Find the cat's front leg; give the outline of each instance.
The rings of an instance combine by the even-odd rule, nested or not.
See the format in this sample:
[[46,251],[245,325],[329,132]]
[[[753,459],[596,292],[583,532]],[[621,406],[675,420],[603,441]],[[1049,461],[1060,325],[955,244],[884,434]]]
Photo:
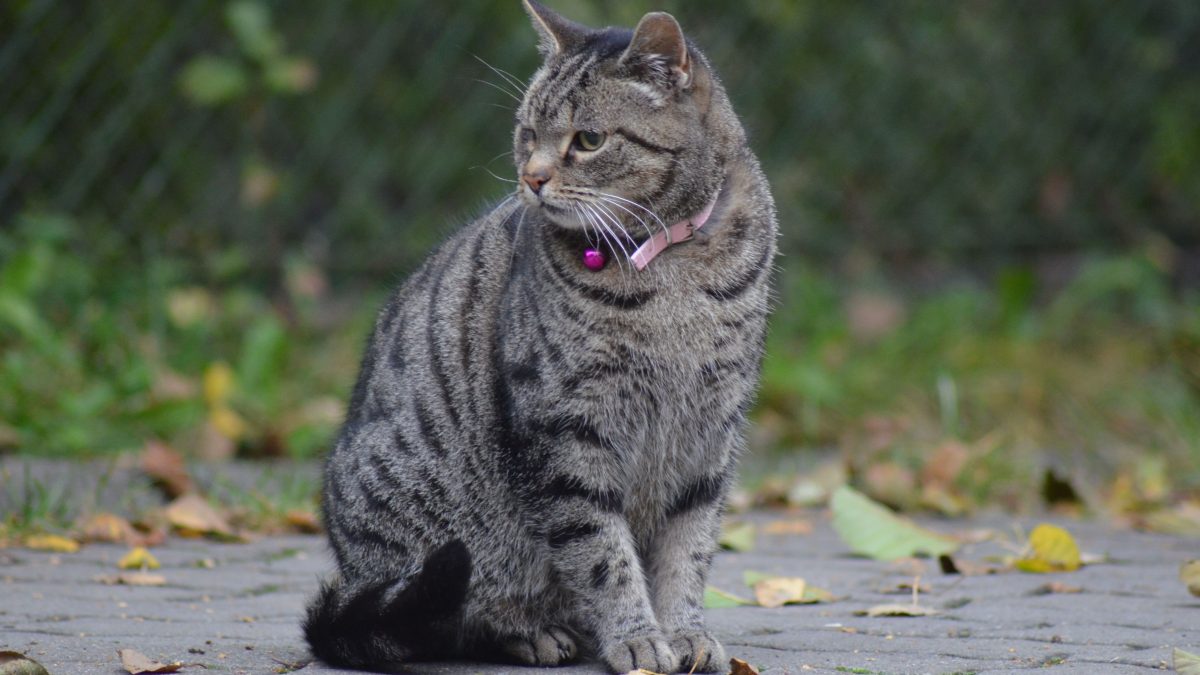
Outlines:
[[585,421],[573,421],[567,439],[557,438],[559,446],[552,459],[542,467],[536,480],[522,489],[527,511],[545,545],[559,582],[578,599],[578,621],[598,638],[598,655],[613,672],[622,673],[641,668],[656,672],[674,672],[679,661],[654,615],[646,579],[627,521],[623,514],[624,490],[608,477],[616,473],[605,468],[605,454],[613,451]]
[[657,533],[650,549],[648,566],[654,610],[662,628],[669,637],[672,648],[679,658],[678,668],[684,671],[715,672],[724,666],[726,659],[723,646],[706,630],[703,615],[704,591],[713,556],[716,550],[722,509],[728,477],[725,472],[718,472],[697,479],[682,490],[668,505],[664,523]]

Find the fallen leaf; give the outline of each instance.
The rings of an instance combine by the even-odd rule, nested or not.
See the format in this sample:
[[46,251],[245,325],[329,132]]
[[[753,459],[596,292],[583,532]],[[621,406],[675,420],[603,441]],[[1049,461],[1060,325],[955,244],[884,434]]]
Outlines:
[[708,609],[720,609],[751,605],[756,604],[752,601],[735,595],[712,586],[705,587],[704,602],[704,607]]
[[756,529],[753,523],[747,522],[729,523],[722,529],[719,541],[720,546],[725,549],[736,552],[747,552],[754,549]]
[[1012,569],[1005,566],[976,562],[952,557],[948,555],[941,555],[938,560],[941,571],[945,574],[960,574],[964,576],[977,576],[997,574]]
[[880,604],[872,607],[864,611],[855,612],[856,615],[874,617],[911,617],[928,616],[938,614],[938,610],[928,607],[912,604]]
[[156,558],[145,548],[140,546],[132,548],[118,563],[118,567],[122,569],[158,569],[160,565]]
[[759,672],[756,668],[745,661],[735,658],[730,658],[730,670],[729,675],[759,675]]
[[12,651],[0,651],[0,675],[49,675],[47,670],[39,663],[20,653]]
[[958,543],[952,539],[921,527],[910,521],[899,516],[846,485],[834,492],[831,502],[834,528],[854,553],[880,560],[890,560],[922,554],[936,556],[951,553],[958,549]]
[[79,543],[71,539],[56,535],[43,535],[33,535],[26,538],[24,542],[26,547],[34,550],[49,551],[63,553],[74,553],[78,551],[80,547]]
[[166,584],[166,578],[161,575],[142,572],[133,572],[129,573],[122,573],[114,575],[102,575],[95,577],[95,581],[103,584],[110,585],[147,586],[162,586]]
[[834,597],[831,591],[807,584],[803,578],[775,576],[749,570],[743,573],[743,582],[753,590],[757,601],[760,606],[771,608],[792,604],[813,604],[832,601]]
[[1022,571],[1037,573],[1069,571],[1077,570],[1081,565],[1080,553],[1078,547],[1070,533],[1058,526],[1044,523],[1039,525],[1030,533],[1028,545],[1032,550],[1030,554],[1014,562],[1015,566]]
[[195,486],[188,472],[182,455],[166,444],[158,441],[148,441],[140,458],[141,469],[150,477],[169,499],[174,499],[184,494],[195,491]]
[[143,673],[156,674],[176,673],[183,667],[182,663],[163,664],[152,660],[138,651],[130,649],[119,649],[118,654],[124,668],[132,675],[138,675]]
[[1175,671],[1181,675],[1200,675],[1200,655],[1195,654],[1176,648],[1173,649],[1173,666]]
[[804,535],[811,534],[813,527],[811,521],[800,519],[794,520],[779,520],[773,521],[763,526],[762,530],[763,534],[780,536],[789,535]]
[[1200,597],[1200,559],[1188,561],[1181,566],[1179,575],[1181,580],[1186,584],[1189,592],[1194,596]]
[[240,415],[227,405],[220,405],[211,409],[209,413],[209,422],[221,435],[231,440],[236,441],[244,437],[248,431],[248,425]]
[[1034,589],[1030,594],[1036,596],[1054,594],[1074,594],[1082,592],[1082,587],[1069,585],[1058,581],[1053,581],[1042,585]]
[[1189,503],[1185,503],[1171,508],[1165,508],[1153,511],[1141,517],[1139,523],[1143,527],[1152,531],[1180,536],[1193,537],[1200,537],[1200,505]]
[[201,497],[195,494],[188,494],[178,498],[166,507],[165,513],[170,524],[184,533],[205,534],[214,534],[226,536],[233,536],[233,531],[227,520],[220,514]]
[[287,512],[285,517],[287,522],[291,527],[300,532],[310,534],[316,534],[321,532],[321,526],[319,521],[315,514],[309,511],[297,510],[291,510]]
[[88,518],[80,528],[82,541],[93,542],[122,543],[132,543],[141,539],[133,527],[126,519],[111,513],[97,513]]

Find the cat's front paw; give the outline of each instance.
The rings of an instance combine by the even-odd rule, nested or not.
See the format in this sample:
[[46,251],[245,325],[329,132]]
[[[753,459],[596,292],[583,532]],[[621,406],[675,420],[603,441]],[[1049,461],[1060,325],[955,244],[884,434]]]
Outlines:
[[531,636],[513,636],[503,641],[502,646],[504,651],[520,663],[532,666],[555,666],[564,664],[573,660],[577,653],[576,642],[572,635],[564,629],[556,626],[551,626]]
[[614,641],[601,646],[601,658],[613,673],[624,673],[641,668],[658,673],[674,673],[678,665],[678,658],[661,634],[655,633],[650,635],[632,638],[624,641]]
[[720,671],[725,667],[727,660],[723,647],[711,634],[705,631],[677,633],[670,642],[672,648],[679,658],[677,666],[681,671],[706,673]]

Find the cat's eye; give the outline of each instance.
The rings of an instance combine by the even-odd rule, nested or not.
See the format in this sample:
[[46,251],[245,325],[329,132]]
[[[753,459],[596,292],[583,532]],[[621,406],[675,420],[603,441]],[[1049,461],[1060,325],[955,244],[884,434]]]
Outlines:
[[604,133],[595,131],[585,130],[577,133],[574,140],[575,147],[585,151],[594,151],[601,147],[607,138]]

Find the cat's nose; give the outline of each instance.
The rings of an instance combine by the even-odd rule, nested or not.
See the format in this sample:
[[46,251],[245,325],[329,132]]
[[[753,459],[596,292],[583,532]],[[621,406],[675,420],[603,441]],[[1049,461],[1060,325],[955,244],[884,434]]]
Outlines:
[[535,194],[540,194],[540,189],[550,180],[551,175],[548,169],[543,168],[523,173],[522,178],[523,180]]

